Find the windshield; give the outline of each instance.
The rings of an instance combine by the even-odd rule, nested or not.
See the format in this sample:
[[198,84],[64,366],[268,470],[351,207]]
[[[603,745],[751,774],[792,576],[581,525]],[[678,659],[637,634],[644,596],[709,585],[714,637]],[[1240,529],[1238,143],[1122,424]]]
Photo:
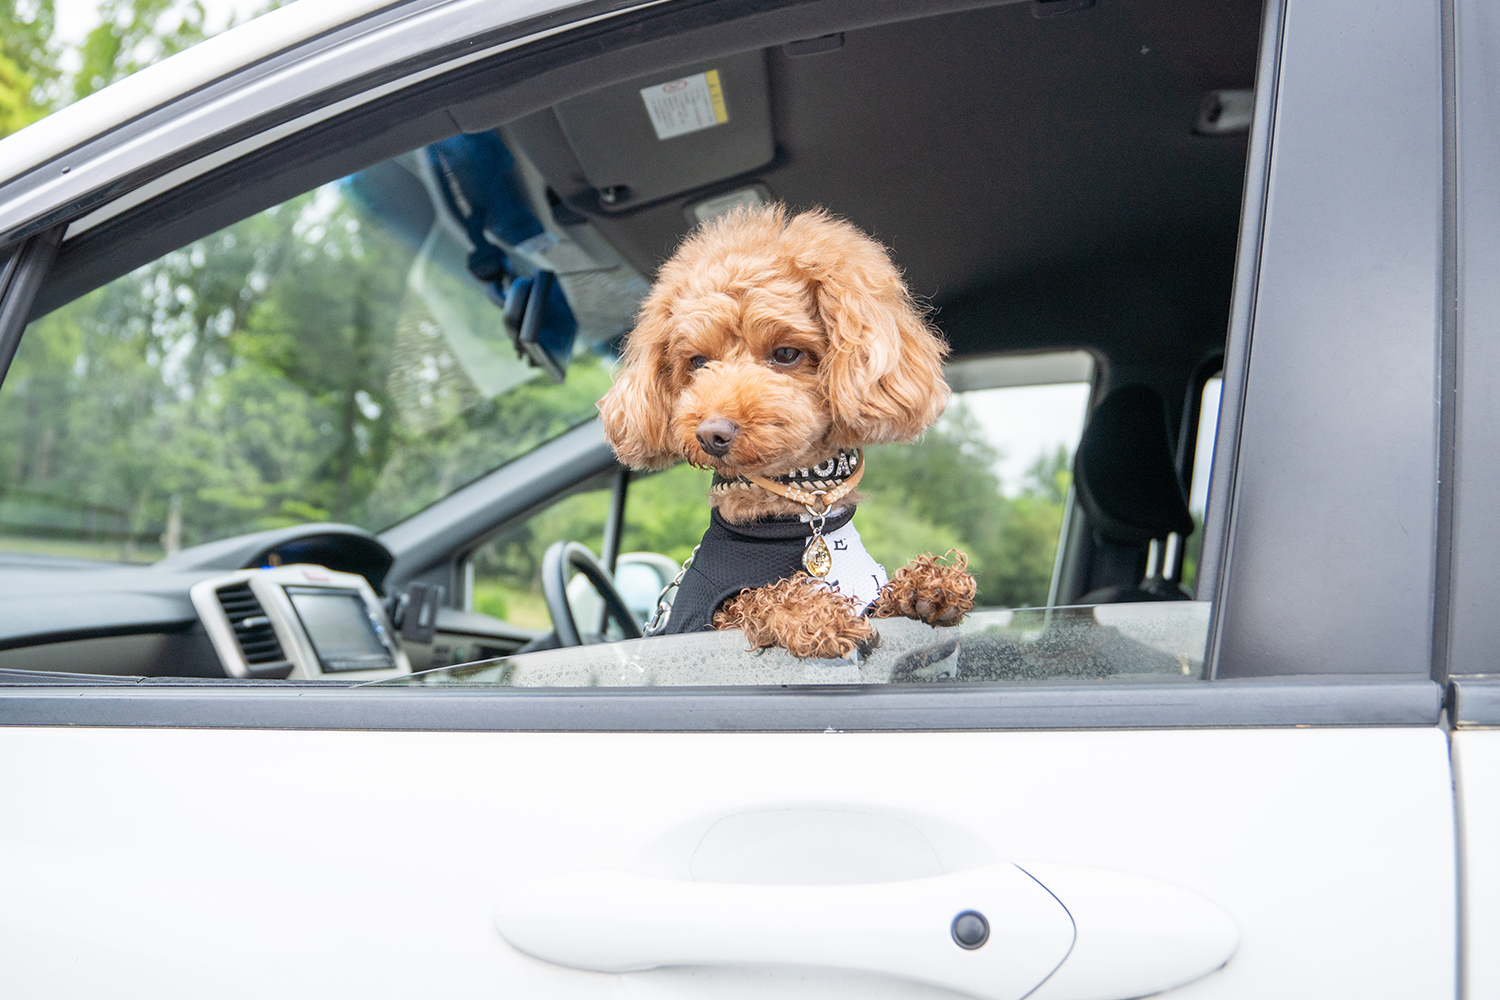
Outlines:
[[[426,149],[382,164],[282,203],[138,268],[39,319],[26,332],[0,396],[0,549],[148,563],[184,547],[261,529],[332,520],[380,531],[595,415],[595,402],[610,385],[612,346],[627,328],[646,283],[620,261],[577,254],[559,277],[562,316],[576,327],[563,383],[519,353],[504,321],[502,288],[478,279],[468,243],[437,189],[441,162]],[[529,254],[512,252],[504,263],[507,275],[535,273]],[[556,267],[562,240],[531,249]]]

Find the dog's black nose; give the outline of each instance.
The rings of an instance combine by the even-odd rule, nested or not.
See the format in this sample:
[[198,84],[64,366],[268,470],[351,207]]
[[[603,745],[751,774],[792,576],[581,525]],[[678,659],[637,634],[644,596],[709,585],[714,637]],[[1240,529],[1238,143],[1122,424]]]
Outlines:
[[711,456],[721,457],[727,454],[739,429],[738,425],[724,417],[715,417],[703,421],[698,427],[696,436],[703,450]]

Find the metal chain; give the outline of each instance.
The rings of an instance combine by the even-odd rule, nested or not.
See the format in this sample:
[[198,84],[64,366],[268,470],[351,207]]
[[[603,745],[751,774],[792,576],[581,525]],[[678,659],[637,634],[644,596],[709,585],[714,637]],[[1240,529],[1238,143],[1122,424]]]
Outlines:
[[643,636],[650,637],[656,635],[664,627],[666,615],[672,605],[664,599],[668,593],[679,586],[701,547],[701,543],[695,546],[674,580],[663,588],[658,597],[655,613],[644,629]]

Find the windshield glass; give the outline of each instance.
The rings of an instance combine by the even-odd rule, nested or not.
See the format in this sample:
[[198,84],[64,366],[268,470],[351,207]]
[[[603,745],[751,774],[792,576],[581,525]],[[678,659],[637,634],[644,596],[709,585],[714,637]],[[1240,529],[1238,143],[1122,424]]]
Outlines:
[[[425,151],[398,158],[280,204],[147,264],[38,320],[27,330],[0,396],[0,550],[148,562],[184,547],[261,529],[334,520],[380,531],[596,414],[595,402],[609,386],[609,346],[624,333],[647,283],[617,260],[576,255],[558,280],[577,328],[566,381],[559,385],[518,353],[503,319],[500,288],[476,278],[469,246],[435,191],[437,160]],[[527,254],[512,252],[505,265],[512,274],[532,273]],[[541,251],[559,258],[557,241]]]

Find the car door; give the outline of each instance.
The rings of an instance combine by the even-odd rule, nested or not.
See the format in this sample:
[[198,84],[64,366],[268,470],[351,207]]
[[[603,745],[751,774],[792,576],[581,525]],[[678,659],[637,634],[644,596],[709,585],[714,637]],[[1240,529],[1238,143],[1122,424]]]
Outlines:
[[[157,683],[90,685],[68,677],[0,687],[0,841],[0,979],[9,995],[868,996],[1127,998],[1176,988],[1179,996],[1452,997],[1458,956],[1454,798],[1433,625],[1447,563],[1438,490],[1444,227],[1443,36],[1437,6],[1277,0],[1267,4],[1198,594],[1213,609],[1200,678],[1016,683],[542,689]],[[204,164],[190,141],[120,175],[122,189],[175,168],[221,188],[277,159],[298,191],[335,175],[314,147],[338,140],[343,170],[484,119],[568,94],[585,70],[626,79],[635,64],[825,36],[917,5],[663,3],[613,16],[608,4],[536,12],[411,3],[377,24],[392,51],[358,86],[314,91],[324,110],[260,107],[220,160]],[[0,343],[14,344],[33,301],[62,301],[87,272],[51,260],[98,260],[136,236],[107,217],[126,210],[101,186],[81,202],[55,177],[57,197],[0,203],[14,249],[0,316]],[[62,227],[87,209],[105,216],[57,247]],[[167,212],[194,188],[138,195]],[[1107,1],[1065,12],[1083,18],[1126,5]],[[467,44],[500,48],[463,66]],[[423,80],[399,83],[416,51]],[[139,127],[189,127],[167,113]],[[1064,3],[1028,5],[1049,17]]]

